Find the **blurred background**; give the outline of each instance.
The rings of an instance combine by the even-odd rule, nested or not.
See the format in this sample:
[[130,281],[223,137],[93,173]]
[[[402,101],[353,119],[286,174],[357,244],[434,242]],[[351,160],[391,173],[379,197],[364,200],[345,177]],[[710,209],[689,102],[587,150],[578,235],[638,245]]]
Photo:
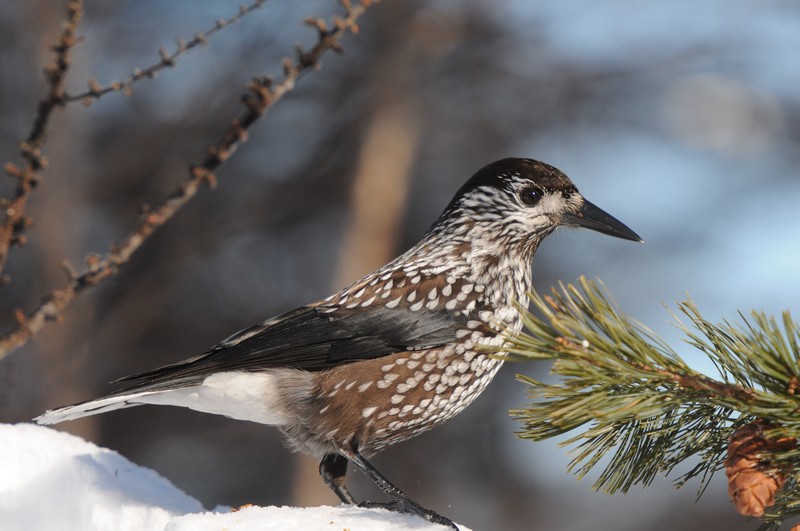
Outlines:
[[[800,317],[800,237],[797,232],[800,191],[800,4],[788,0],[538,1],[385,0],[362,18],[360,34],[344,38],[345,56],[330,55],[250,131],[250,139],[220,171],[218,189],[202,193],[148,241],[119,275],[81,297],[34,341],[0,363],[0,422],[25,422],[47,409],[109,392],[109,380],[196,355],[238,329],[332,293],[412,245],[435,219],[461,184],[482,165],[505,156],[533,157],[554,164],[571,176],[585,196],[636,230],[648,243],[640,246],[588,232],[563,231],[545,241],[532,264],[538,290],[585,275],[602,278],[625,312],[653,328],[698,368],[706,366],[701,356],[682,343],[666,309],[689,294],[709,320],[738,319],[737,310],[792,311]],[[42,295],[65,282],[62,260],[80,267],[87,252],[102,252],[132,229],[139,204],[158,204],[241,111],[239,98],[253,75],[280,74],[280,61],[298,43],[313,44],[316,34],[301,23],[307,16],[329,17],[341,11],[335,1],[274,0],[179,60],[177,67],[136,85],[130,99],[113,93],[85,108],[77,103],[54,115],[45,152],[51,162],[27,212],[35,221],[26,249],[13,248],[7,270],[13,282],[0,291],[0,323],[10,329],[13,308],[33,309]],[[659,478],[651,488],[613,496],[591,492],[591,480],[578,481],[566,471],[570,455],[555,443],[535,444],[517,439],[508,410],[525,405],[525,387],[514,379],[516,372],[543,377],[547,364],[507,365],[473,406],[443,427],[379,454],[374,464],[417,501],[474,529],[675,529],[692,530],[753,529],[758,525],[738,516],[727,499],[723,473],[696,504],[697,482],[676,491],[668,478]],[[58,426],[153,468],[206,505],[338,503],[318,478],[315,462],[284,450],[277,430],[176,408],[141,407]],[[237,2],[202,0],[89,3],[67,83],[69,92],[83,91],[90,76],[105,84],[157,61],[159,44],[172,51],[176,36],[187,39],[237,11]],[[40,73],[63,20],[64,6],[37,0],[6,3],[0,13],[0,161],[19,161],[16,142],[27,135],[44,85]],[[380,498],[376,489],[356,472],[349,474],[357,498]],[[10,196],[12,181],[0,182],[1,195]]]

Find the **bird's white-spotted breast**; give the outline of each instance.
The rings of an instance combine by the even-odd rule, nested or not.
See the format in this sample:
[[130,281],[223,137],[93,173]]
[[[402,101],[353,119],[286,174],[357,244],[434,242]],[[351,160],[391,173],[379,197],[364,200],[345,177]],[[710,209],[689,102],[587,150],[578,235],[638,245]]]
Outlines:
[[[354,361],[318,375],[313,400],[308,409],[308,424],[315,437],[343,447],[356,440],[364,452],[371,453],[432,428],[457,414],[474,401],[491,381],[503,362],[498,357],[505,333],[518,331],[520,327],[518,305],[527,303],[526,293],[530,289],[529,256],[499,256],[488,253],[476,253],[472,245],[452,244],[422,253],[413,249],[395,261],[404,264],[399,268],[392,263],[323,301],[319,308],[322,313],[335,314],[344,310],[381,306],[388,311],[412,312],[420,317],[416,324],[443,316],[457,325],[451,340],[442,345],[431,337],[431,344],[403,350],[378,359]],[[425,259],[414,260],[414,254]]]

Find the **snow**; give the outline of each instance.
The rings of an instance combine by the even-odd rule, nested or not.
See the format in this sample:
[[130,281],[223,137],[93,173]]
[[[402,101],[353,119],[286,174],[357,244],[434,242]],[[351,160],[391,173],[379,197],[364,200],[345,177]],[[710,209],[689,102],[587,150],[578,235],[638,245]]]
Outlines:
[[342,529],[394,531],[417,530],[445,530],[450,528],[429,523],[421,518],[392,512],[382,509],[364,509],[350,506],[302,508],[301,507],[248,507],[235,512],[192,514],[175,518],[166,526],[165,531],[217,531],[221,529],[243,531],[325,530],[330,531]]
[[312,531],[347,529],[392,531],[448,529],[414,516],[394,513],[381,509],[365,509],[351,506],[302,508],[288,507],[246,507],[238,511],[207,512],[198,501],[183,492],[152,470],[136,465],[112,450],[101,448],[76,436],[32,424],[0,424],[0,531],[46,531],[132,530],[196,531],[225,529],[230,531],[302,529]]

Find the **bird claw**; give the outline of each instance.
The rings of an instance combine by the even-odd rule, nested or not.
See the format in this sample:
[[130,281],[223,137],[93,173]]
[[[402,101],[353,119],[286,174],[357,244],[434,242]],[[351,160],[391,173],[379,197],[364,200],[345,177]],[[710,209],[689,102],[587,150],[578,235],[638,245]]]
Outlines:
[[451,520],[419,505],[409,500],[407,501],[379,502],[367,501],[358,504],[358,507],[365,508],[382,508],[394,512],[412,514],[419,516],[432,523],[446,526],[459,531],[458,526]]

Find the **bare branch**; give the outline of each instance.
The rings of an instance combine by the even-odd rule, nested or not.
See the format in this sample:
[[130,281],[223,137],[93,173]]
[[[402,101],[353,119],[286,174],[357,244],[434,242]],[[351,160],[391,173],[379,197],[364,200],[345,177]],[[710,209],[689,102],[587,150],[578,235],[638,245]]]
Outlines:
[[25,344],[41,330],[47,322],[58,319],[69,304],[76,296],[109,277],[115,275],[156,229],[168,221],[175,213],[195,196],[202,185],[215,186],[216,182],[215,170],[234,154],[239,145],[247,140],[247,130],[288,92],[292,91],[302,75],[310,70],[318,68],[320,59],[327,50],[341,51],[339,40],[347,31],[358,32],[357,20],[373,2],[365,0],[355,6],[348,0],[342,0],[346,18],[334,18],[334,28],[329,30],[323,23],[315,20],[313,24],[318,33],[318,41],[309,52],[300,51],[296,59],[285,59],[283,77],[276,83],[265,77],[253,79],[242,99],[245,109],[239,117],[235,118],[217,143],[207,149],[207,153],[200,163],[190,167],[190,176],[173,191],[159,207],[142,213],[136,226],[123,240],[112,245],[110,251],[103,256],[89,255],[86,260],[87,268],[78,275],[71,274],[66,285],[49,293],[33,311],[26,315],[21,311],[16,311],[17,323],[14,329],[0,337],[0,360]]
[[[46,131],[53,109],[64,105],[64,81],[70,65],[70,52],[79,41],[75,34],[83,12],[83,0],[73,0],[67,4],[67,17],[58,41],[52,48],[55,53],[54,61],[43,69],[48,88],[47,94],[40,100],[32,129],[27,138],[19,143],[24,164],[20,167],[10,162],[5,165],[5,173],[18,181],[13,198],[0,199],[0,207],[5,216],[0,229],[0,273],[4,270],[11,245],[25,245],[25,237],[23,233],[32,223],[31,218],[25,216],[25,210],[29,198],[41,179],[40,171],[46,167],[47,161],[41,152],[46,140]],[[0,284],[6,284],[10,280],[4,274],[0,279]]]
[[252,4],[240,7],[236,15],[228,19],[221,19],[216,21],[214,26],[206,31],[197,33],[188,42],[178,37],[175,51],[168,53],[163,47],[159,49],[159,61],[143,69],[136,68],[127,79],[115,81],[104,87],[91,77],[87,82],[88,90],[74,95],[65,93],[63,99],[64,103],[79,101],[88,106],[95,100],[111,92],[121,92],[128,97],[132,91],[132,85],[143,79],[154,79],[162,69],[175,67],[178,58],[192,49],[200,45],[207,45],[210,37],[217,32],[236,23],[250,13],[260,8],[266,0],[255,0]]

